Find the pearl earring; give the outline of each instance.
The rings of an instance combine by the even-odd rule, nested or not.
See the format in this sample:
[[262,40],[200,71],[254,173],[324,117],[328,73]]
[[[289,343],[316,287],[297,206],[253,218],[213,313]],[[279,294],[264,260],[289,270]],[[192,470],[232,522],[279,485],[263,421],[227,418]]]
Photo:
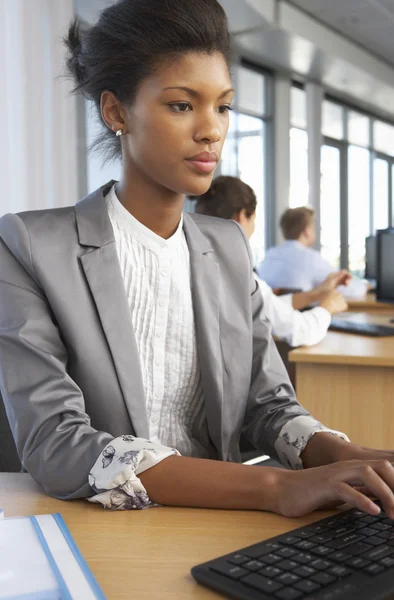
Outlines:
[[123,135],[123,131],[122,129],[118,129],[116,132],[116,136],[118,137]]

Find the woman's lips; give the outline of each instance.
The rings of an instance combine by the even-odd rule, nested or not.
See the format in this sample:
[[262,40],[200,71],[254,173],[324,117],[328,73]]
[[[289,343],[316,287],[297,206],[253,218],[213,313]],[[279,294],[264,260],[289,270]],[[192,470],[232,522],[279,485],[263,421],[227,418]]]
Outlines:
[[209,174],[215,170],[218,164],[216,160],[207,160],[189,159],[185,161],[194,169],[201,173]]

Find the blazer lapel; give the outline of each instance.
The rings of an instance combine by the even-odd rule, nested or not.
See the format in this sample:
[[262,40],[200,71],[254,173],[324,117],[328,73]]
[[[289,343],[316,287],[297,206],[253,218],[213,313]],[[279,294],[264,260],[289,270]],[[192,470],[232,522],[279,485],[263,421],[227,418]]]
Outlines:
[[219,266],[212,256],[213,250],[207,239],[202,234],[190,215],[184,214],[184,228],[190,254],[192,293],[195,318],[197,348],[199,360],[204,398],[207,414],[208,428],[211,439],[217,450],[220,458],[227,460],[225,448],[228,447],[223,428],[223,369],[222,354],[220,342],[219,295],[220,289],[220,271]]
[[135,434],[140,437],[149,437],[149,430],[139,356],[122,277],[116,250],[112,227],[108,216],[104,196],[114,182],[110,183],[95,192],[76,205],[77,226],[80,244],[87,247],[86,253],[82,254],[80,260],[97,309],[104,332],[111,352],[122,393],[132,422]]

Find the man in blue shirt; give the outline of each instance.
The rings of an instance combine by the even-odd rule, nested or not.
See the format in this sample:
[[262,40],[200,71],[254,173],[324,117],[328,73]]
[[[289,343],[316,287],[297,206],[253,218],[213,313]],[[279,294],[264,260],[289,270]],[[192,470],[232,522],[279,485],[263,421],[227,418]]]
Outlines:
[[[280,224],[285,240],[284,244],[269,249],[264,259],[258,268],[258,275],[272,288],[298,289],[303,291],[307,291],[317,286],[331,273],[336,270],[321,255],[318,251],[313,248],[316,238],[316,233],[314,219],[314,210],[308,206],[285,210],[280,220]],[[355,297],[364,296],[368,290],[367,284],[360,280],[353,279],[345,286],[341,286],[340,291],[348,297]]]

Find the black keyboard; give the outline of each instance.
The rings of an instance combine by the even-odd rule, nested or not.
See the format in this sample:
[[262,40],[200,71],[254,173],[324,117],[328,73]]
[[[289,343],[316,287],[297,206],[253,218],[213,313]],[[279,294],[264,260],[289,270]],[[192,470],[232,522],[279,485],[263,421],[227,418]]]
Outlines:
[[194,567],[191,572],[197,581],[231,598],[242,600],[382,600],[394,599],[394,523],[383,512],[376,516],[370,516],[356,509],[351,509],[260,543],[242,549]]
[[329,328],[330,330],[364,335],[381,337],[388,336],[394,336],[394,327],[382,325],[365,323],[337,318],[333,318]]

